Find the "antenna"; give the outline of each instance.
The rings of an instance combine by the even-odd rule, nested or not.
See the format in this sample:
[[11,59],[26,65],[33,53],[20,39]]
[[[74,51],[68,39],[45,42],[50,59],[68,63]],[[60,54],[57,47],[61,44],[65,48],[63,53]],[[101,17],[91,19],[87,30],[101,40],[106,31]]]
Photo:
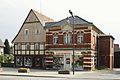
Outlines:
[[40,13],[42,13],[42,0],[40,0]]

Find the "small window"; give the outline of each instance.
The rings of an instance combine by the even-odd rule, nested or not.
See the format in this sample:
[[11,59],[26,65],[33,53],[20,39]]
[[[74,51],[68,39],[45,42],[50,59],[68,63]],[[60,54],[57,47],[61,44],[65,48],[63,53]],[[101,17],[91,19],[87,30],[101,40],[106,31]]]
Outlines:
[[35,31],[36,36],[37,35],[41,33],[40,32],[37,28]]
[[25,29],[24,34],[27,35],[29,34],[29,30],[27,29]]

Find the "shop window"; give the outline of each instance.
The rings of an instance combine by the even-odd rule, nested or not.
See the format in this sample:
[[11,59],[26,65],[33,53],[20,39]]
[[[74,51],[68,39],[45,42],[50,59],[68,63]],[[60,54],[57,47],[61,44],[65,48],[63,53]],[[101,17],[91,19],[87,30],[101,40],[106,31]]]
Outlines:
[[30,57],[24,57],[24,66],[29,67],[33,66],[32,65],[32,58]]
[[23,66],[23,57],[16,57],[16,66]]

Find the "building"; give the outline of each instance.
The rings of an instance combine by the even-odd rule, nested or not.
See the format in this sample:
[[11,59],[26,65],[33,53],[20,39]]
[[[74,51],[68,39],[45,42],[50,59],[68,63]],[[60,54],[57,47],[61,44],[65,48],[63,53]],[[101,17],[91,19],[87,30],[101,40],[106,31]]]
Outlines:
[[[104,58],[105,61],[108,60],[107,64],[110,66],[105,66],[108,68],[112,68],[113,63],[113,58],[111,58],[111,55],[114,50],[114,49],[109,46],[111,46],[114,39],[111,35],[106,35],[98,28],[92,23],[87,21],[83,19],[78,16],[74,16],[74,20],[73,22],[73,17],[69,17],[56,22],[53,20],[33,10],[31,10],[23,24],[15,38],[13,39],[14,47],[15,63],[16,67],[23,67],[48,68],[57,69],[72,70],[72,64],[73,66],[74,64],[75,70],[92,70],[99,66],[103,66],[106,64],[100,65],[102,64],[101,61],[103,57],[101,57],[101,54],[105,54],[108,55],[108,58]],[[74,58],[75,63],[73,64],[73,52],[74,52],[75,55]],[[101,47],[103,46],[105,47],[107,51],[104,52],[104,49]],[[106,45],[102,43],[102,42],[106,41]],[[74,33],[73,30],[73,25],[74,27]],[[74,47],[74,51],[73,51],[73,47]]]
[[[110,58],[109,61],[111,60],[112,61],[114,60],[110,57],[111,53],[113,58],[113,47],[112,50],[111,52],[111,45],[113,46],[113,44],[111,44],[113,41],[114,39],[111,35],[108,39],[108,40],[105,38],[104,37],[108,37],[108,35],[106,35],[92,23],[85,20],[77,16],[74,16],[74,37],[73,34],[73,18],[71,17],[66,18],[57,22],[52,23],[50,22],[46,23],[45,30],[46,28],[46,50],[49,51],[49,50],[53,52],[55,56],[59,58],[59,62],[64,63],[63,68],[63,69],[67,69],[71,70],[72,69],[73,61],[73,57],[72,59],[73,53],[73,46],[75,47],[75,51],[74,49],[75,54],[74,58],[75,64],[75,69],[79,70],[77,69],[91,70],[96,69],[94,68],[98,66],[97,65],[99,60],[98,60],[98,56],[101,56],[98,54],[103,54],[105,53],[103,48],[100,47],[104,46],[106,51],[106,53],[107,51]],[[106,67],[111,68],[112,62],[109,65],[109,62],[107,62],[109,66]],[[101,42],[105,40],[106,41],[106,45]],[[100,35],[104,35],[105,36],[102,38]],[[98,49],[98,44],[102,44],[99,47]],[[100,57],[99,59],[101,59],[104,57]],[[73,43],[73,39],[74,41],[74,46]],[[107,57],[106,59],[103,59],[106,61]],[[102,39],[101,38],[103,39],[101,40],[98,39]],[[99,38],[97,37],[99,36]],[[100,61],[99,63],[101,63]],[[107,42],[108,41],[110,42]]]
[[120,51],[119,44],[114,44],[114,68],[120,68]]
[[117,51],[119,51],[120,47],[119,49],[119,44],[114,44],[114,49],[115,53]]
[[15,37],[12,42],[14,45],[14,49],[15,65],[17,67],[28,67],[43,68],[43,59],[45,58],[43,58],[45,51],[45,40],[46,42],[45,35],[45,31],[43,26],[46,21],[49,22],[49,21],[53,21],[53,20],[35,11],[31,9],[27,17],[24,22],[19,31]]
[[108,68],[112,69],[114,66],[114,37],[110,35],[99,35],[98,38],[98,57],[97,58],[98,64],[97,64],[99,68]]
[[5,46],[1,39],[0,40],[0,56],[3,52],[4,54],[4,48]]

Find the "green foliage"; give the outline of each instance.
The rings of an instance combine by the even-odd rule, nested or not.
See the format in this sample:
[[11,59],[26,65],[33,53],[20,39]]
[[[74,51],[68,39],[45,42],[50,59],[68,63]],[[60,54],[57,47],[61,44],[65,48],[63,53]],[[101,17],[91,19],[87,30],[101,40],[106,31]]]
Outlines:
[[9,39],[5,39],[4,46],[5,44],[4,50],[4,54],[10,54],[10,46],[8,40]]
[[3,63],[4,61],[4,55],[2,53],[0,56],[0,63]]
[[14,59],[14,58],[13,54],[7,55],[9,54],[5,54],[5,63],[12,63]]

